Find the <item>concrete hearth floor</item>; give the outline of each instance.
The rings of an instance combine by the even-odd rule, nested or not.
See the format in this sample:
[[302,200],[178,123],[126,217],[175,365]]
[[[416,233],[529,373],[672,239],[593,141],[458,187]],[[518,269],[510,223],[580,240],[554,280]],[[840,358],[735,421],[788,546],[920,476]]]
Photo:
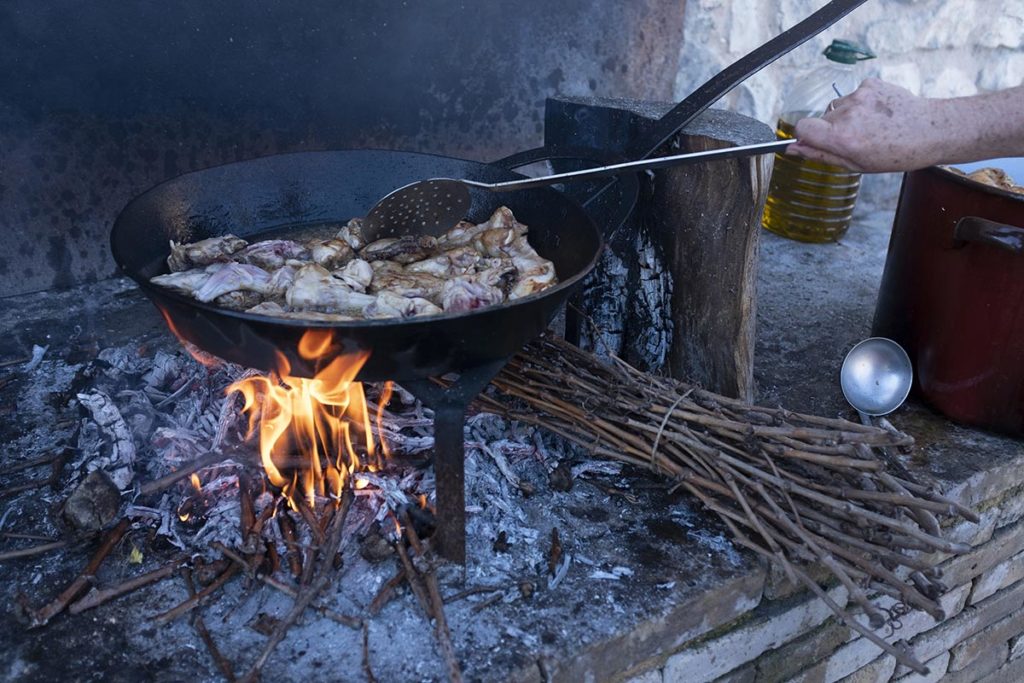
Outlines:
[[[546,590],[543,565],[532,578],[542,587],[529,598],[511,599],[476,609],[486,596],[449,605],[448,619],[467,680],[615,680],[642,662],[664,655],[749,611],[764,599],[767,571],[756,558],[731,546],[716,520],[679,495],[669,496],[662,483],[640,471],[622,476],[638,503],[589,486],[584,505],[560,492],[515,499],[544,544],[556,524],[567,552],[579,557],[558,587]],[[760,402],[827,416],[854,417],[839,391],[838,372],[845,351],[868,333],[887,244],[891,212],[861,215],[842,244],[806,245],[763,234],[760,271],[756,371]],[[139,681],[220,680],[217,671],[186,619],[155,629],[147,620],[184,597],[178,581],[169,581],[79,616],[61,615],[43,629],[28,632],[9,612],[20,591],[36,606],[53,597],[85,565],[91,549],[80,549],[2,564],[0,647],[5,653],[0,679],[17,681],[70,680]],[[156,311],[127,280],[114,280],[69,291],[20,297],[0,304],[0,362],[25,356],[35,344],[50,344],[47,356],[71,363],[91,358],[99,349],[132,341],[155,349],[175,346]],[[918,440],[917,455],[907,466],[933,477],[967,502],[987,500],[993,487],[1010,488],[1024,482],[1023,442],[956,426],[912,400],[889,419]],[[360,633],[310,618],[293,629],[266,666],[264,681],[362,680]],[[443,666],[430,631],[410,595],[402,595],[371,622],[371,661],[379,681],[442,679]],[[223,599],[205,613],[207,623],[229,658],[250,660],[265,639],[246,627],[224,635],[236,604],[253,599],[234,582]],[[9,443],[21,437],[19,423],[29,419],[18,393],[33,378],[24,376],[7,383],[0,398],[0,440]],[[470,525],[470,583],[486,583],[493,538],[476,537]],[[20,532],[46,527],[49,511],[41,505],[19,520]],[[456,571],[443,575],[447,595],[459,591]],[[0,370],[0,379],[21,372],[14,366]],[[9,501],[0,500],[0,519]],[[286,601],[265,608],[286,609]],[[4,460],[22,455],[4,452]]]

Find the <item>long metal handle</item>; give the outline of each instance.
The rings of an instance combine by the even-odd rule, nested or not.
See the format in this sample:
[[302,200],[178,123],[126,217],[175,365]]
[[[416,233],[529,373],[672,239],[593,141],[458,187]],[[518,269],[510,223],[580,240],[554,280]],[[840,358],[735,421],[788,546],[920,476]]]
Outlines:
[[647,170],[715,160],[766,154],[779,151],[796,141],[791,139],[769,142],[654,158],[644,159],[539,177],[493,183],[487,183],[465,180],[466,184],[494,191],[506,191],[519,190],[545,186],[564,181],[583,180],[610,176],[633,170]]

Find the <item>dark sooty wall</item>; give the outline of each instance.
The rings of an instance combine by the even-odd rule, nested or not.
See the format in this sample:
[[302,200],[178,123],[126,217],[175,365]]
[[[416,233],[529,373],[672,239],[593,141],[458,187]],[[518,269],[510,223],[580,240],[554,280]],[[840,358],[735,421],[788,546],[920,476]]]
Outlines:
[[107,242],[112,219],[130,198],[168,177],[195,169],[279,152],[367,147],[412,149],[487,160],[542,143],[543,98],[556,93],[668,99],[678,63],[684,0],[518,0],[514,2],[434,0],[359,2],[315,0],[184,0],[168,3],[109,0],[6,0],[0,4],[0,236],[0,296],[69,285],[114,273]]

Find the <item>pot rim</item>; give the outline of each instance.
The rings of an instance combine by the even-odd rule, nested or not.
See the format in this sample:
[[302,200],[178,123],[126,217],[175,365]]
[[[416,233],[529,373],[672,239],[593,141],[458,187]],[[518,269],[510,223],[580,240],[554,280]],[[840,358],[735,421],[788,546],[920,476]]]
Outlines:
[[[965,175],[952,170],[953,164],[930,166],[911,173],[916,173],[924,171],[930,171],[966,187],[978,189],[991,194],[1019,202],[1024,203],[1024,193],[1010,191],[971,179]],[[999,168],[997,162],[1002,159],[993,159],[990,168]]]

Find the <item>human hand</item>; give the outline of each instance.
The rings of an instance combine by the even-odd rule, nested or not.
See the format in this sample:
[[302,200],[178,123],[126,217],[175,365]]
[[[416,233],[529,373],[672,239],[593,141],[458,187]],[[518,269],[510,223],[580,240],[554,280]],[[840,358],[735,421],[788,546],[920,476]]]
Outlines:
[[857,90],[847,96],[836,99],[822,118],[806,118],[797,122],[795,129],[797,142],[789,146],[787,153],[864,172],[906,171],[931,165],[941,158],[944,141],[952,135],[943,108],[943,101],[918,97],[901,87],[872,78],[864,81]]

